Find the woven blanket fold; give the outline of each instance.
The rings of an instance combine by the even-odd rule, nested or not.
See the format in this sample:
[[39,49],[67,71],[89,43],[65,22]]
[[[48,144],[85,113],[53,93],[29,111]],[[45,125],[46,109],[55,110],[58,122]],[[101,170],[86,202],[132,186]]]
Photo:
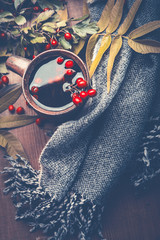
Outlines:
[[[107,79],[106,74],[108,54],[104,56],[92,79],[92,87],[97,90],[97,96],[91,101],[87,103],[87,110],[82,111],[76,120],[69,121],[60,125],[45,147],[40,156],[41,172],[37,172],[31,167],[27,161],[19,157],[16,161],[10,158],[11,168],[7,168],[3,171],[11,173],[11,178],[6,182],[7,186],[5,192],[13,191],[12,197],[17,209],[17,219],[23,219],[29,222],[33,229],[41,229],[49,236],[48,240],[55,240],[66,239],[67,234],[74,234],[78,232],[80,240],[89,240],[91,235],[96,232],[101,240],[103,239],[100,222],[105,198],[109,193],[127,165],[134,159],[145,126],[151,112],[151,107],[156,95],[157,89],[159,85],[158,80],[160,57],[154,54],[142,55],[133,52],[129,47],[125,40],[123,46],[116,60],[112,74],[111,81],[111,90],[109,94],[107,92]],[[142,25],[150,21],[156,20],[160,17],[159,4],[156,0],[144,0],[133,24],[134,28]],[[106,1],[94,1],[90,8],[93,17],[97,19],[100,15]],[[134,1],[129,0],[125,7],[125,12],[131,7]],[[97,44],[94,51],[94,58],[99,48],[101,42],[101,38]],[[23,165],[19,164],[22,160]]]

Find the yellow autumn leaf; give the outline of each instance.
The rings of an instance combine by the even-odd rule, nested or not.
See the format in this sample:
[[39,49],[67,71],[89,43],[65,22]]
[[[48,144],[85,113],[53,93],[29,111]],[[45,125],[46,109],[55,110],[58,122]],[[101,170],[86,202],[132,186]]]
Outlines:
[[97,54],[94,60],[91,65],[89,72],[90,78],[92,77],[99,63],[102,58],[103,55],[109,47],[111,43],[111,35],[106,35],[102,38],[101,45]]
[[68,18],[68,13],[67,8],[62,9],[64,10],[60,10],[59,9],[58,14],[60,17],[60,19],[61,21],[69,19]]
[[114,0],[108,0],[107,3],[104,8],[100,18],[97,24],[100,29],[99,32],[100,32],[104,31],[107,27],[110,19],[110,14],[112,9],[114,5]]
[[106,30],[107,33],[113,33],[117,28],[118,27],[122,17],[123,9],[124,4],[125,0],[117,0],[111,12],[110,17],[109,24]]
[[136,0],[132,6],[128,14],[123,23],[120,27],[118,31],[118,34],[121,35],[125,34],[131,25],[137,12],[142,1],[143,0]]
[[[106,5],[105,6],[101,16],[97,24],[99,28],[99,29],[98,33],[100,33],[104,31],[108,25],[110,17],[110,14],[112,9],[114,5],[114,0],[108,0]],[[98,37],[98,34],[93,34],[95,35],[93,35],[89,38],[86,50],[86,61],[88,69],[90,69],[92,63],[91,59],[92,59],[93,50],[97,41]]]
[[78,43],[79,44],[74,45],[73,47],[73,51],[77,56],[79,53],[83,48],[85,44],[85,40],[81,39],[80,39]]
[[91,58],[92,60],[92,56],[93,50],[94,48],[98,38],[98,34],[94,34],[89,38],[88,43],[86,49],[86,63],[89,70],[90,68],[92,63]]
[[122,46],[122,37],[120,36],[116,36],[113,40],[111,45],[110,50],[108,62],[107,69],[107,91],[109,94],[110,90],[110,80],[113,67],[115,59],[120,50]]
[[151,22],[150,22],[141,26],[138,28],[134,30],[129,34],[129,38],[131,39],[135,39],[145,35],[159,28],[160,28],[160,21],[153,21]]
[[160,42],[153,40],[146,39],[142,40],[136,40],[128,39],[128,43],[131,48],[135,51],[142,54],[155,53],[160,53]]
[[83,15],[89,15],[90,13],[88,7],[87,1],[85,0],[83,0]]

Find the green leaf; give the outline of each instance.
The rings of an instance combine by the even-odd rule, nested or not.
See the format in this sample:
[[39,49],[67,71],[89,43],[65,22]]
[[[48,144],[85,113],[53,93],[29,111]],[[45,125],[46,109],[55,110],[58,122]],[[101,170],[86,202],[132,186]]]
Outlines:
[[56,33],[56,30],[51,27],[47,26],[44,26],[42,27],[43,31],[44,31],[52,33]]
[[7,109],[9,105],[10,105],[14,104],[21,94],[22,93],[22,89],[21,86],[17,86],[17,87],[10,91],[2,97],[0,99],[0,113],[1,113]]
[[15,8],[16,9],[26,0],[14,0],[14,4]]
[[87,19],[88,17],[89,19],[89,14],[83,16],[82,17],[76,18],[72,18],[69,20],[74,21],[83,21]]
[[67,49],[72,49],[72,45],[67,41],[66,41],[64,37],[60,37],[59,40],[59,41],[63,48],[69,50]]
[[22,45],[22,44],[19,43],[16,47],[15,50],[15,54],[19,56],[25,57],[25,53],[24,48]]
[[20,84],[10,84],[5,86],[1,89],[0,90],[0,98],[9,92],[16,88],[20,86]]
[[137,28],[134,30],[129,34],[129,38],[134,39],[138,38],[147,34],[159,28],[160,28],[160,21],[153,21],[151,22],[150,22],[146,24],[143,24],[145,25],[138,27],[140,28]]
[[15,36],[16,37],[20,35],[20,33],[19,29],[15,29],[11,31],[11,34]]
[[4,148],[8,154],[9,155],[13,157],[13,158],[17,158],[17,154],[27,159],[27,157],[22,146],[22,145],[18,139],[11,133],[7,131],[3,131],[5,130],[1,131],[0,132],[0,146]]
[[13,22],[14,20],[14,18],[12,17],[9,18],[9,17],[5,18],[0,18],[0,23],[2,23]]
[[117,36],[113,39],[110,49],[108,62],[107,69],[107,90],[109,94],[110,91],[110,80],[113,67],[115,59],[119,52],[122,46],[122,38],[121,36]]
[[86,34],[92,34],[90,35],[97,33],[97,32],[99,29],[96,23],[97,22],[91,22],[90,24],[90,19],[88,19],[84,21],[77,24],[72,27],[73,31],[79,36],[82,38],[84,38],[88,35]]
[[142,40],[136,40],[128,39],[128,43],[131,48],[135,51],[142,54],[155,53],[160,53],[160,42],[153,40],[146,39]]
[[41,8],[42,9],[47,8],[54,9],[54,7],[53,3],[50,2],[45,0],[37,0],[38,3]]
[[6,74],[7,72],[8,74],[8,71],[6,67],[5,61],[0,61],[0,73]]
[[0,18],[13,17],[13,14],[12,13],[8,11],[3,11],[5,12],[0,13]]
[[110,19],[109,24],[106,30],[107,33],[113,33],[117,28],[118,27],[122,17],[124,2],[126,0],[117,0],[112,10],[110,15]]
[[101,45],[95,58],[91,65],[89,72],[90,78],[92,77],[96,69],[102,58],[104,54],[107,50],[109,47],[111,43],[111,35],[107,35],[109,36],[105,36],[102,38]]
[[24,25],[26,22],[26,18],[24,16],[20,15],[16,17],[15,20],[16,24],[19,25]]
[[24,27],[26,28],[21,28],[21,32],[25,32],[23,33],[28,34],[29,31],[31,31],[31,27]]
[[31,23],[35,22],[39,23],[47,20],[53,15],[55,11],[53,10],[49,10],[44,12],[43,12],[39,14],[39,16]]
[[122,25],[120,27],[118,31],[118,34],[121,35],[125,34],[131,25],[137,12],[142,1],[143,0],[136,0],[130,10]]
[[0,47],[0,57],[4,57],[12,55],[8,53],[7,52],[7,46],[2,46],[4,47]]
[[66,24],[66,20],[62,20],[64,21],[57,22],[57,26],[58,28],[63,27],[64,27],[68,24]]
[[43,43],[47,42],[47,41],[45,37],[37,37],[29,41],[33,44],[39,43]]
[[6,116],[0,117],[0,129],[8,129],[21,127],[34,123],[37,118],[37,116],[33,116],[27,115],[23,114],[25,115],[18,115]]

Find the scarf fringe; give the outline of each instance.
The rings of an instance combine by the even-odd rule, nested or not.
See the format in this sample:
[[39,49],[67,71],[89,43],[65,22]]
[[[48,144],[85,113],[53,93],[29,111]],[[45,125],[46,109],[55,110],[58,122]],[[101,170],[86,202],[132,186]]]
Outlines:
[[104,240],[103,235],[101,229],[101,219],[103,208],[86,199],[82,196],[74,193],[70,193],[60,202],[56,201],[53,195],[52,196],[46,191],[39,186],[39,176],[40,172],[33,169],[28,161],[18,155],[16,160],[11,157],[6,156],[12,167],[5,167],[2,173],[7,174],[8,178],[5,182],[6,187],[3,191],[5,195],[12,191],[11,197],[15,206],[17,211],[15,219],[18,220],[24,220],[32,227],[30,231],[32,232],[36,230],[40,229],[48,236],[48,240],[60,240],[64,239],[68,235],[74,235],[79,233],[79,240],[90,240],[91,235],[96,232],[100,240]]
[[151,117],[147,126],[147,128],[142,139],[142,143],[140,146],[139,152],[136,161],[135,168],[133,171],[134,175],[131,179],[131,180],[133,184],[137,189],[138,190],[144,190],[150,185],[157,180],[160,175],[160,117],[152,118],[154,117]]

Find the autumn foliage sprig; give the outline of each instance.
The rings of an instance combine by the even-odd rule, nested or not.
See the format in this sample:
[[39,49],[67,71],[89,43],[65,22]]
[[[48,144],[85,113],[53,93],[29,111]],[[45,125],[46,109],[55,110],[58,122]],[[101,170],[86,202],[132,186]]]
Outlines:
[[[88,36],[96,33],[99,29],[96,22],[90,22],[89,15],[87,14],[80,18],[76,19],[68,18],[67,10],[66,6],[61,3],[58,4],[58,1],[44,1],[40,0],[34,1],[23,1],[21,0],[12,2],[12,5],[6,2],[6,3],[2,5],[3,7],[0,12],[0,39],[1,43],[0,52],[0,73],[7,74],[7,70],[5,64],[6,57],[10,54],[14,54],[18,55],[32,59],[32,57],[45,50],[51,48],[62,48],[74,51],[77,55],[84,45],[85,40]],[[72,35],[71,41],[67,41],[64,36],[68,32]],[[78,23],[71,27],[71,21],[75,21],[77,19]],[[51,44],[53,39],[58,44]],[[7,10],[6,9],[6,4],[9,4]],[[38,5],[32,5],[36,3]],[[46,48],[47,43],[48,47]]]
[[[117,56],[122,46],[123,40],[127,39],[129,46],[135,51],[139,53],[145,54],[152,53],[160,53],[160,42],[155,41],[147,39],[141,40],[136,39],[147,34],[159,28],[160,28],[160,21],[156,21],[150,22],[132,31],[128,36],[123,36],[128,30],[132,23],[140,5],[143,0],[136,0],[132,6],[127,16],[121,26],[120,26],[116,35],[114,33],[117,29],[120,23],[122,17],[124,4],[125,0],[117,0],[114,5],[115,0],[108,0],[108,1],[104,9],[100,19],[97,24],[99,27],[99,32],[90,37],[87,47],[86,52],[86,60],[89,71],[90,77],[92,77],[100,62],[105,52],[110,48],[108,61],[107,66],[107,90],[109,94],[110,88],[110,84],[111,74],[116,56]],[[92,63],[92,58],[93,50],[97,41],[99,36],[104,30],[105,33],[101,41],[101,45],[97,54],[95,58]]]

